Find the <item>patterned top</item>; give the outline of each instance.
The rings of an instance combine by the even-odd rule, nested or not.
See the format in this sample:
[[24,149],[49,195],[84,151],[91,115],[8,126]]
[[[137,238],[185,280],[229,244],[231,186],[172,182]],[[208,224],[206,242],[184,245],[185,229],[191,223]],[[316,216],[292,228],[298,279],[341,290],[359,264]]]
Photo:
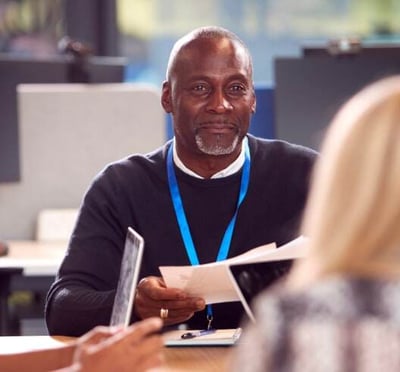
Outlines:
[[330,372],[381,372],[400,371],[400,282],[336,277],[322,282],[303,292],[287,292],[276,288],[271,292],[265,293],[258,298],[254,305],[257,324],[247,324],[239,344],[230,371],[309,372],[319,371]]

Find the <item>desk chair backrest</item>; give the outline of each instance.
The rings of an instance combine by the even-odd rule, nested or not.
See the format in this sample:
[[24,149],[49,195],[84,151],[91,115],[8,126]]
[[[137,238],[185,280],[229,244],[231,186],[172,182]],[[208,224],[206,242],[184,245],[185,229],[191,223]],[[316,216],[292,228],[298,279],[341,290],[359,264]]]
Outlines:
[[73,229],[75,225],[78,213],[78,209],[44,209],[39,212],[37,221],[36,240],[43,242],[53,242],[58,241],[67,242],[71,235]]

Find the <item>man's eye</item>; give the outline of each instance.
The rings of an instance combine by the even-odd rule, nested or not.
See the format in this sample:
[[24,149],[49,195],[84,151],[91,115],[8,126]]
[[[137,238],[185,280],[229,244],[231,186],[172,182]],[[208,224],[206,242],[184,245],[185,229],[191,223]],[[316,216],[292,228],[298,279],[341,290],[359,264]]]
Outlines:
[[244,86],[240,84],[235,84],[231,86],[229,90],[233,92],[242,92],[246,90]]
[[203,84],[197,84],[199,85],[195,85],[193,88],[194,91],[206,91],[207,89],[205,85]]

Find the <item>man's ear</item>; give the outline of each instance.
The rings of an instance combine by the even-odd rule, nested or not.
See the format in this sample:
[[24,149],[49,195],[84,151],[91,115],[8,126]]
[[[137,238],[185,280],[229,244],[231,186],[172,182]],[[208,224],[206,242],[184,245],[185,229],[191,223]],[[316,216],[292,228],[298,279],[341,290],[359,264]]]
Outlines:
[[171,89],[170,85],[168,81],[164,81],[162,86],[161,103],[161,104],[167,114],[172,112],[171,93]]

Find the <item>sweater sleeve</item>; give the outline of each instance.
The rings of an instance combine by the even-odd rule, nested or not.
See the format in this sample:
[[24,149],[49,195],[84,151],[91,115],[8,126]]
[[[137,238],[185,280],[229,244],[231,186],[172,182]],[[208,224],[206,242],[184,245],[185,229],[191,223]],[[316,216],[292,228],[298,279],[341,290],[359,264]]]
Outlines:
[[108,325],[114,298],[115,291],[104,291],[102,292],[91,290],[75,284],[67,284],[58,290],[54,288],[48,294],[49,301],[46,304],[45,310],[47,327],[50,335],[57,335],[80,336],[94,327],[98,325]]
[[126,229],[118,218],[121,214],[118,203],[115,198],[116,186],[109,180],[113,178],[103,173],[92,184],[85,196],[80,210],[78,220],[71,237],[67,253],[60,267],[56,280],[52,285],[47,295],[45,311],[46,323],[50,334],[57,335],[80,336],[95,326],[109,324],[117,283],[125,238]]

